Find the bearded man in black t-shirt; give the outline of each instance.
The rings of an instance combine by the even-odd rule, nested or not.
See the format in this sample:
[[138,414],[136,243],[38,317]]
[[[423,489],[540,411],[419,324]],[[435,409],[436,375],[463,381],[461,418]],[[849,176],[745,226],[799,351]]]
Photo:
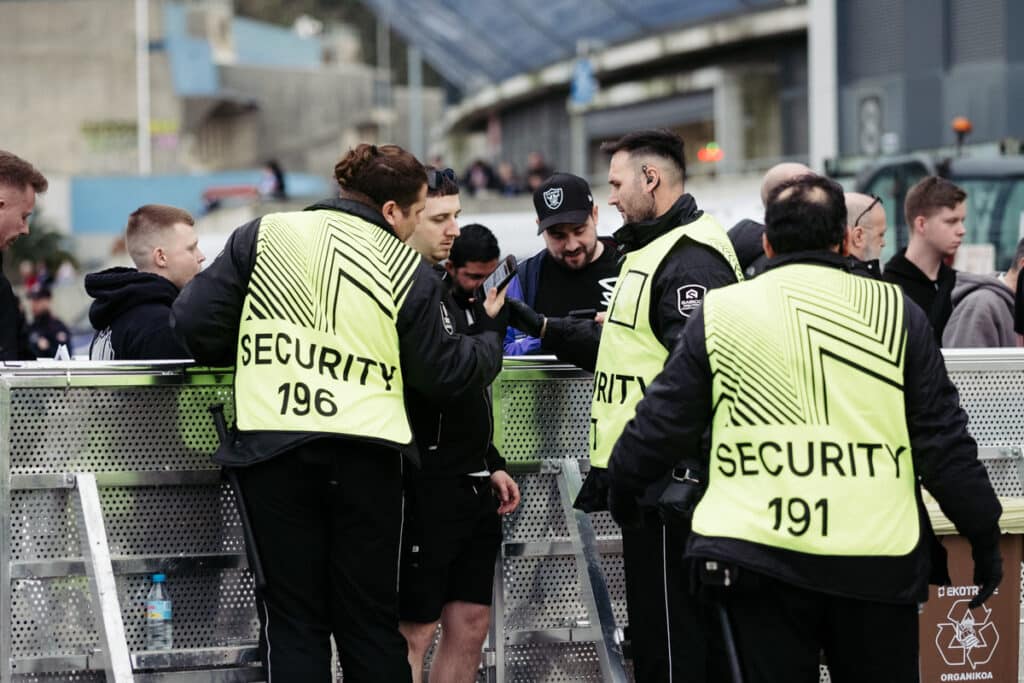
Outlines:
[[[618,276],[620,264],[614,240],[597,236],[598,210],[587,181],[572,174],[554,173],[534,192],[533,199],[537,214],[538,233],[545,239],[546,249],[519,264],[516,277],[509,284],[507,297],[521,300],[538,312],[550,317],[565,316],[577,311],[582,315],[593,316],[606,310]],[[505,355],[525,355],[540,353],[540,340],[509,326],[504,343]]]

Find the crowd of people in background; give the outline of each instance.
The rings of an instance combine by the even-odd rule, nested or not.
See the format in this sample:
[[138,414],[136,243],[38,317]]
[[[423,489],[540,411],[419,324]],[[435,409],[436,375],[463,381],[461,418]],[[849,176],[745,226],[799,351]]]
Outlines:
[[[88,274],[93,360],[192,359],[211,366],[235,365],[236,426],[214,459],[239,474],[268,586],[257,591],[263,661],[274,680],[320,680],[330,668],[332,633],[347,680],[418,681],[438,624],[443,633],[433,664],[434,680],[473,681],[488,621],[502,516],[517,509],[521,493],[494,444],[490,388],[506,355],[551,354],[594,374],[588,473],[574,505],[585,513],[608,510],[622,529],[630,649],[637,681],[722,681],[742,667],[751,681],[801,680],[824,649],[837,680],[882,680],[882,671],[910,681],[916,668],[917,606],[927,585],[929,523],[916,510],[922,482],[972,543],[979,606],[1002,579],[997,503],[937,346],[1018,345],[1023,239],[1007,272],[984,276],[956,272],[949,264],[965,236],[967,193],[946,179],[930,176],[909,189],[904,207],[884,207],[880,198],[849,192],[802,164],[782,163],[766,173],[760,194],[765,211],[726,230],[689,194],[683,141],[672,131],[645,129],[606,143],[610,205],[624,222],[610,237],[597,234],[598,207],[587,179],[554,170],[535,151],[520,178],[509,165],[475,161],[461,177],[440,165],[427,167],[400,146],[359,144],[333,170],[339,193],[303,210],[268,214],[238,228],[207,269],[191,214],[172,206],[142,205],[127,218],[124,241],[134,266]],[[460,187],[470,193],[531,194],[543,250],[522,262],[505,290],[480,286],[499,263],[500,245],[486,225],[459,226]],[[798,472],[790,442],[789,465],[796,478],[783,485],[780,437],[788,430],[824,441],[889,448],[895,466],[866,513],[855,469],[838,483],[828,479],[829,456],[818,473]],[[0,360],[53,358],[70,333],[51,313],[49,282],[42,275],[30,287],[28,322],[6,278],[0,280]],[[0,150],[0,248],[27,234],[36,199],[49,183],[28,161]],[[776,495],[819,496],[819,488],[832,498],[834,532],[774,534],[764,522]],[[880,268],[889,211],[903,210],[910,243]],[[259,190],[268,198],[285,198],[284,173],[271,161]],[[817,376],[825,357],[845,359],[833,385]],[[822,612],[841,639],[800,625]],[[883,418],[863,418],[875,396],[884,403]],[[760,458],[745,453],[738,441],[760,442]],[[870,659],[860,656],[867,643],[881,642]],[[901,451],[913,476],[900,480]],[[813,353],[791,353],[811,338]],[[759,463],[772,478],[755,481]]]
[[[523,171],[510,162],[503,160],[498,163],[496,168],[486,161],[478,158],[471,162],[461,177],[461,185],[473,196],[492,195],[509,197],[524,194],[532,194],[554,171],[545,159],[544,155],[538,151],[533,151],[528,154]],[[436,157],[432,162],[439,167],[442,161]]]

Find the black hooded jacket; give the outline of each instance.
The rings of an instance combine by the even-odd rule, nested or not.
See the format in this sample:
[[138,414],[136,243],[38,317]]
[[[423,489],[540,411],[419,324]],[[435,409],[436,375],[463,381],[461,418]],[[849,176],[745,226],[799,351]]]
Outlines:
[[158,275],[139,271],[133,268],[115,267],[85,276],[86,292],[95,299],[89,310],[90,321],[97,332],[90,347],[90,360],[136,360],[189,359],[190,355],[174,336],[170,326],[170,309],[180,290],[170,281]]

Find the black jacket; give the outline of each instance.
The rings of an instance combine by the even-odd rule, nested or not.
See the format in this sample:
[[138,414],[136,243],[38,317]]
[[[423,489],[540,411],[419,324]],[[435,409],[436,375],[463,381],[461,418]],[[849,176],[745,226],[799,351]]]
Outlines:
[[64,323],[49,312],[44,312],[36,316],[26,328],[29,344],[32,351],[37,358],[53,358],[61,345],[65,345],[69,358],[75,352],[72,346],[70,332]]
[[[412,388],[406,389],[406,404],[421,459],[421,467],[416,475],[426,478],[444,477],[474,473],[487,469],[492,472],[505,469],[505,462],[493,444],[493,416],[490,386],[476,386],[443,401],[438,400]],[[441,322],[448,334],[449,329],[460,335],[473,335],[487,328],[480,323],[486,315],[480,302],[471,303],[457,291],[444,269],[438,266],[433,269],[443,286]]]
[[17,298],[13,291],[11,284],[2,271],[2,257],[0,257],[0,361],[34,360],[35,356],[30,350],[27,339],[25,319]]
[[943,332],[952,312],[952,292],[956,282],[956,271],[943,263],[940,263],[937,281],[932,281],[915,265],[906,258],[904,249],[893,256],[886,264],[882,276],[883,280],[900,286],[906,295],[924,311],[933,329],[936,342],[941,345]]
[[[485,329],[473,337],[447,332],[440,317],[441,283],[425,262],[420,262],[396,320],[404,384],[433,398],[446,398],[471,389],[488,386],[501,370],[502,343],[507,317],[484,320]],[[241,312],[256,258],[256,247],[261,218],[234,230],[218,258],[187,285],[173,305],[171,323],[174,332],[200,365],[229,366],[235,363]],[[237,433],[234,439],[218,448],[215,460],[223,464],[244,466],[271,458],[298,445],[325,436],[321,433],[253,431]],[[312,206],[306,210],[326,209],[352,214],[372,224],[371,230],[393,231],[378,212],[366,205],[349,200],[329,199]],[[402,450],[413,460],[418,459],[414,442]]]
[[[923,311],[904,294],[907,334],[903,392],[915,473],[959,531],[973,542],[990,543],[999,536],[998,522],[1001,510],[983,466],[977,458],[977,446],[966,430],[967,420]],[[610,479],[621,491],[639,493],[687,454],[702,453],[701,466],[707,470],[708,452],[698,447],[712,417],[712,381],[702,311],[697,313],[656,381],[652,383],[614,449],[609,466]],[[918,547],[907,556],[892,558],[812,556],[766,547],[732,539],[691,536],[687,555],[729,561],[808,589],[850,597],[898,603],[921,601],[927,596],[927,579],[948,580],[943,560],[933,552],[934,536],[923,507],[919,505],[922,531]],[[820,252],[816,255],[803,254],[772,260],[777,268],[793,262],[813,263],[825,267],[849,267],[841,257]]]
[[133,268],[115,267],[85,276],[86,292],[95,299],[89,310],[90,322],[97,331],[90,346],[90,360],[154,360],[191,358],[186,349],[172,334],[170,323],[171,306],[179,293],[177,286],[164,277],[151,273],[141,272]]
[[762,238],[765,231],[765,224],[751,219],[743,219],[729,229],[727,233],[744,273],[747,278],[751,278],[764,271],[768,259],[764,252]]
[[[674,246],[663,260],[654,275],[649,316],[654,334],[666,350],[671,350],[690,318],[690,312],[679,311],[678,290],[690,284],[697,284],[709,289],[737,282],[731,266],[716,250],[685,237]],[[541,349],[556,354],[560,359],[592,372],[596,362],[601,329],[601,325],[593,321],[568,318],[550,318],[548,322]],[[690,194],[685,194],[662,216],[650,221],[625,225],[613,234],[622,254],[638,250],[671,230],[698,220],[703,214]]]
[[[680,310],[678,292],[680,288],[693,284],[709,289],[736,283],[736,277],[732,268],[722,255],[710,247],[684,237],[668,253],[654,274],[649,315],[653,332],[661,344],[670,352],[693,314]],[[549,319],[542,343],[542,349],[555,353],[560,359],[589,371],[595,368],[602,325],[592,321],[567,318]],[[662,216],[650,221],[625,225],[613,234],[623,253],[638,250],[673,229],[694,222],[703,215],[692,196],[686,193]],[[590,471],[576,500],[577,507],[588,512],[607,508],[607,472],[595,467]],[[653,505],[672,473],[670,467],[659,482],[654,481],[642,499],[645,505]]]

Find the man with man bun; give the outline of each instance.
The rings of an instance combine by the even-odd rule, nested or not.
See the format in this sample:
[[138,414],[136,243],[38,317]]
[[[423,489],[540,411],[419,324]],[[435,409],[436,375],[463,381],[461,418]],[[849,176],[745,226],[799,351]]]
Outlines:
[[210,365],[235,364],[235,430],[214,456],[218,463],[237,468],[267,584],[257,595],[262,653],[269,682],[328,681],[332,679],[330,638],[333,634],[346,682],[411,681],[405,641],[400,632],[397,595],[404,459],[418,456],[405,404],[406,387],[439,399],[490,384],[501,368],[501,342],[505,329],[500,295],[488,295],[479,335],[463,337],[447,329],[441,315],[441,284],[417,252],[405,244],[423,213],[428,182],[421,162],[399,146],[361,144],[347,153],[334,168],[341,196],[316,203],[305,210],[264,216],[236,229],[215,262],[188,285],[173,306],[172,325],[197,362]]

